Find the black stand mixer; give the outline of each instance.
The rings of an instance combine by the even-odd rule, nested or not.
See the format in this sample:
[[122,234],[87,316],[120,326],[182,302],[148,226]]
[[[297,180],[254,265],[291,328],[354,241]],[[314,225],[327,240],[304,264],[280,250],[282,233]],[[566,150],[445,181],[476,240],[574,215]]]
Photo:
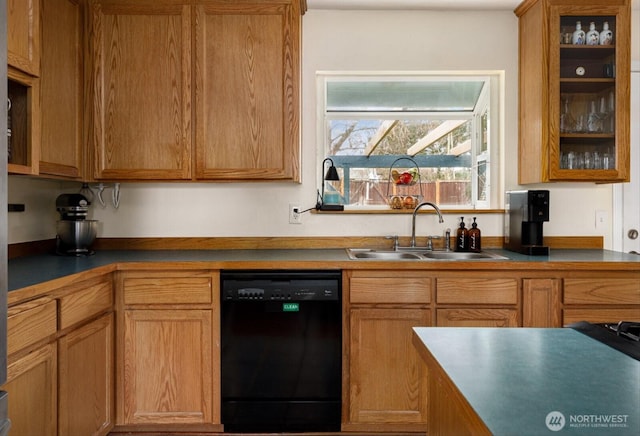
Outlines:
[[90,202],[81,194],[61,194],[56,200],[56,209],[60,214],[61,219],[57,222],[56,253],[60,255],[77,256],[87,256],[95,253],[90,248],[96,237],[98,220],[86,220]]

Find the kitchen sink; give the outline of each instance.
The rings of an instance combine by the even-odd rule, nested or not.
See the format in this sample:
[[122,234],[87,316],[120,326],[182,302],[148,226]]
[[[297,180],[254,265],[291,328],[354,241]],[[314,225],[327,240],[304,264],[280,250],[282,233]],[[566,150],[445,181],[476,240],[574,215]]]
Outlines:
[[507,259],[507,257],[487,252],[465,252],[443,251],[427,251],[420,254],[425,257],[430,259],[445,260],[466,260],[489,259]]
[[347,249],[347,253],[351,259],[365,259],[388,260],[419,260],[423,258],[417,253],[397,251],[384,251],[365,249]]
[[509,258],[497,254],[486,252],[474,253],[476,252],[460,252],[418,249],[413,250],[384,250],[360,248],[350,248],[346,249],[349,259],[360,260],[364,259],[377,260],[397,261],[406,260],[421,260],[425,261],[436,260],[462,261],[465,260],[504,260]]

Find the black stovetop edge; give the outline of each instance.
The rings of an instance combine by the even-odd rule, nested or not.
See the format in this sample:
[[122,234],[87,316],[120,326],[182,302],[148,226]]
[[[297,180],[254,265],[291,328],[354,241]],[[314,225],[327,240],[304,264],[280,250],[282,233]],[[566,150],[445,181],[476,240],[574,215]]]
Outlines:
[[626,339],[617,335],[602,325],[590,323],[585,321],[581,321],[565,326],[566,327],[571,328],[613,348],[635,359],[640,361],[640,342],[634,341],[630,339]]

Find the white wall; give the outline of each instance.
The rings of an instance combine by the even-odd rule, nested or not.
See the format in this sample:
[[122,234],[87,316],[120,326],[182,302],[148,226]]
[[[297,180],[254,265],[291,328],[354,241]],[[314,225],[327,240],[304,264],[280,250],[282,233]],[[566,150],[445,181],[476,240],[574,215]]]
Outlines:
[[[511,11],[472,12],[416,11],[349,11],[309,10],[303,18],[302,109],[302,184],[274,183],[200,184],[182,183],[122,184],[120,209],[93,207],[92,218],[100,220],[99,237],[196,237],[241,236],[372,236],[393,234],[410,235],[411,219],[409,215],[326,215],[304,214],[302,225],[288,225],[288,206],[291,202],[305,209],[314,205],[317,180],[316,139],[315,72],[319,70],[438,70],[459,69],[504,70],[506,74],[505,184],[507,189],[517,188],[517,19]],[[612,189],[607,185],[581,184],[560,184],[556,185],[528,185],[528,189],[551,189],[551,219],[545,226],[545,236],[604,235],[606,246],[610,246],[611,226],[602,231],[595,228],[595,212],[603,209],[611,221]],[[13,176],[9,179],[9,203],[26,203],[27,212],[9,214],[9,244],[55,237],[55,197],[61,192],[72,192],[80,188],[74,184],[36,180]],[[446,215],[444,225],[438,225],[434,216],[421,217],[417,227],[418,234],[440,234],[445,227],[455,228],[459,213]],[[502,235],[502,215],[478,215],[478,222],[485,235]],[[637,31],[634,35],[634,56],[638,56]],[[634,10],[634,27],[639,20]]]

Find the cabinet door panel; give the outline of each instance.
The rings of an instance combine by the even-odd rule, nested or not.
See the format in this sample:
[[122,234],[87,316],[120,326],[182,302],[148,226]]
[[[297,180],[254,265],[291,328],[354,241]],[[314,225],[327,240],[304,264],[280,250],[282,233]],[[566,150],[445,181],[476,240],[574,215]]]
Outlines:
[[7,370],[7,383],[1,388],[9,394],[8,413],[11,421],[10,436],[56,435],[56,416],[57,398],[56,394],[57,382],[57,366],[56,343],[48,344],[17,360],[9,360]]
[[59,434],[71,436],[94,435],[106,435],[113,425],[114,377],[114,355],[113,351],[114,337],[113,314],[108,314],[70,333],[59,340]]
[[396,430],[417,431],[426,427],[427,405],[427,378],[426,369],[412,343],[412,327],[430,325],[430,309],[390,308],[384,309],[360,308],[351,310],[349,382],[349,412],[348,418],[351,424],[387,424]]
[[136,2],[132,4],[113,4],[94,0],[91,4],[91,34],[90,49],[92,58],[93,120],[91,139],[95,148],[95,178],[132,179],[190,179],[191,139],[191,11],[188,5]]
[[202,179],[286,179],[297,180],[299,176],[299,89],[299,62],[300,14],[298,2],[224,2],[208,1],[196,6],[196,90],[196,177]]
[[79,0],[47,0],[42,2],[42,39],[46,48],[41,55],[41,68],[42,72],[40,89],[41,109],[41,148],[39,170],[41,174],[48,174],[72,178],[82,177],[83,150],[82,143],[83,80],[82,71],[82,8]]
[[208,310],[125,310],[124,319],[123,381],[120,387],[123,391],[124,424],[191,424],[212,422],[213,387],[212,382],[213,377],[212,358],[214,347],[212,340],[212,313]]
[[7,0],[7,56],[8,64],[34,76],[39,76],[40,50],[40,0]]
[[523,295],[522,299],[523,327],[561,327],[561,281],[558,279],[523,279]]

